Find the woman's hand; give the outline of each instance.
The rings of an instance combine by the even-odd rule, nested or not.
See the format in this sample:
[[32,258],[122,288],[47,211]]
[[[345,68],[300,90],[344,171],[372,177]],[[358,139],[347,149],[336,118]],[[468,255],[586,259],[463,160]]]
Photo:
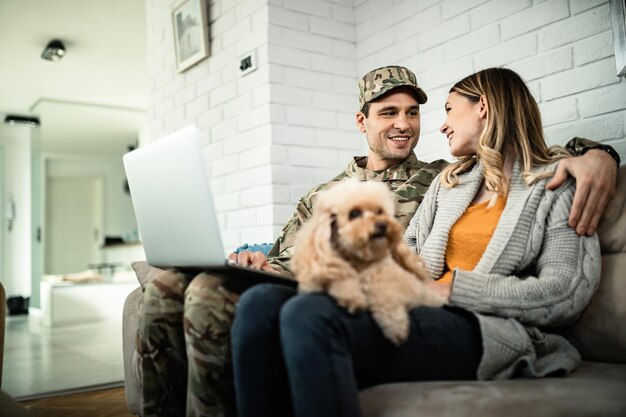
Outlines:
[[451,290],[451,284],[449,283],[441,283],[435,280],[431,280],[427,285],[430,289],[439,295],[443,297],[446,301],[447,302],[449,302],[450,298]]

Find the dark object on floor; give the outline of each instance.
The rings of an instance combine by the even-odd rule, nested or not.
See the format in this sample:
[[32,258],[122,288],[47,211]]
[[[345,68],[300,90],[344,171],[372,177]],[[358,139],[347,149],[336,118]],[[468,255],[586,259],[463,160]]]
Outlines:
[[7,299],[7,306],[9,315],[13,315],[28,314],[29,299],[21,296],[14,296]]
[[24,407],[17,402],[8,394],[4,391],[0,391],[0,417],[33,417],[33,414],[25,409]]

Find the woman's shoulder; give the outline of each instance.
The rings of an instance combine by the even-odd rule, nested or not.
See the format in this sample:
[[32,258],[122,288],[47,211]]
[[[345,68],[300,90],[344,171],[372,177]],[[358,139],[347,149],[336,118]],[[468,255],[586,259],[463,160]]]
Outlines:
[[539,174],[546,173],[552,173],[556,171],[561,160],[557,160],[546,164],[536,166],[531,169],[532,174],[533,173]]
[[[553,174],[551,175],[547,175],[538,182],[545,187],[545,184],[551,180],[557,169],[559,165],[563,159],[562,159],[543,165],[537,166],[530,171],[534,174]],[[570,175],[562,185],[554,191],[563,191],[569,189],[575,189],[575,183],[574,179]]]

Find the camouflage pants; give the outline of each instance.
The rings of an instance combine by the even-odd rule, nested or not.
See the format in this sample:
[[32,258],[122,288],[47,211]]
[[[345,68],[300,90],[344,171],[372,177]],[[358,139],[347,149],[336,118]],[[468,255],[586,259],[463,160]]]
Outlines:
[[143,416],[184,416],[200,416],[225,417],[234,415],[234,390],[230,357],[230,329],[233,319],[238,296],[222,288],[219,279],[203,273],[192,278],[174,271],[166,271],[145,286],[138,333],[137,347],[142,369]]

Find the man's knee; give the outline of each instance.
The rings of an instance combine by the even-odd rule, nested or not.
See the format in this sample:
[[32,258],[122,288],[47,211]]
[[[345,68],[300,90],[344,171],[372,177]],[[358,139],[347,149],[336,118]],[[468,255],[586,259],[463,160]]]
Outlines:
[[215,276],[205,273],[201,273],[196,275],[190,283],[187,289],[188,292],[201,292],[208,289],[217,290],[222,283],[222,279]]
[[145,286],[143,295],[142,306],[142,315],[170,313],[182,311],[183,307],[185,289],[188,283],[188,279],[181,273],[171,270],[166,270]]
[[238,295],[223,288],[219,278],[203,273],[194,277],[185,292],[184,319],[184,328],[189,342],[207,339],[214,340],[221,339],[227,336],[234,317]]
[[201,273],[193,278],[185,290],[185,303],[191,305],[197,304],[204,305],[208,303],[215,304],[216,300],[218,304],[223,301],[229,302],[233,304],[237,303],[239,296],[223,287],[221,278],[205,273]]

